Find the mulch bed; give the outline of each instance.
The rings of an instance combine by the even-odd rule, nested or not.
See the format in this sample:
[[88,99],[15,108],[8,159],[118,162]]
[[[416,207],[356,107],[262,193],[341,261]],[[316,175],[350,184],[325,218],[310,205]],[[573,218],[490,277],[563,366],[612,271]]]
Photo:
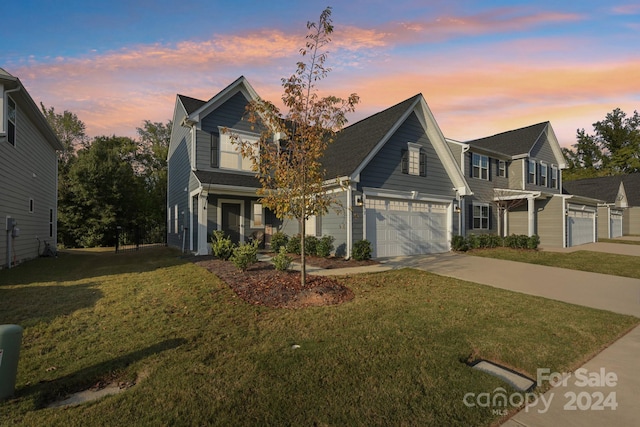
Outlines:
[[[300,285],[300,272],[292,271],[283,272],[275,270],[274,266],[267,262],[259,262],[251,266],[243,273],[229,261],[224,261],[210,257],[193,259],[197,265],[207,269],[229,285],[240,298],[251,304],[279,308],[300,308],[312,306],[335,305],[354,299],[353,292],[333,278],[307,274],[304,288]],[[375,264],[377,261],[347,261],[340,258],[329,258],[307,257],[307,264],[325,268],[341,268]]]

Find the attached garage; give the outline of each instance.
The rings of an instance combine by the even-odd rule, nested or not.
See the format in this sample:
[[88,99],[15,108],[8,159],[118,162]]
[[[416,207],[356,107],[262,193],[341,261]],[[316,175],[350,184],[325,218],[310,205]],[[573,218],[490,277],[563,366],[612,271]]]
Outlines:
[[370,241],[372,245],[374,257],[385,257],[447,252],[449,250],[448,231],[450,225],[448,220],[450,203],[419,200],[411,200],[367,197],[365,203],[366,239]]
[[610,233],[610,238],[615,238],[623,236],[623,210],[613,210],[613,208],[610,212],[610,229],[609,227]]
[[569,205],[566,221],[567,243],[567,247],[570,247],[595,242],[596,240],[596,210],[585,206],[575,206]]

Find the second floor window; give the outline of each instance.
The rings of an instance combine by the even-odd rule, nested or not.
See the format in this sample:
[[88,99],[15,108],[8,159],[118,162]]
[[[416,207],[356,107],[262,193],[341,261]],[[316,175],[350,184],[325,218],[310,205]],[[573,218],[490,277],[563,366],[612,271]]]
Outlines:
[[417,176],[426,176],[426,153],[421,148],[419,144],[412,143],[408,143],[408,150],[402,150],[402,173]]
[[16,105],[14,101],[9,96],[7,104],[8,105],[7,116],[7,138],[9,143],[15,146],[16,142]]
[[548,168],[546,164],[540,164],[540,174],[539,185],[544,186],[546,187],[547,185],[548,172]]
[[[227,134],[222,133],[219,138],[220,159],[219,164],[220,168],[247,171],[251,171],[252,164],[250,158],[244,158],[240,153],[238,144],[232,143],[231,137]],[[253,141],[254,142],[256,150],[258,145],[258,139],[255,137],[240,135],[243,141]]]
[[498,160],[498,176],[501,177],[506,177],[506,162],[502,160]]
[[551,188],[557,189],[558,187],[558,168],[554,165],[552,165],[551,168]]
[[528,174],[527,183],[532,184],[537,184],[536,177],[536,169],[537,165],[535,161],[533,160],[529,160],[528,163]]
[[490,179],[489,178],[489,161],[488,157],[480,154],[472,153],[472,175],[474,178],[478,178],[486,180]]

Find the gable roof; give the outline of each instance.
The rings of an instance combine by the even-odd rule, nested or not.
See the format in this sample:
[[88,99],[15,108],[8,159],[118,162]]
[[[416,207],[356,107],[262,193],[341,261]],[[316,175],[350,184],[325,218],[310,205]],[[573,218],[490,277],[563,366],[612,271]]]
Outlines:
[[188,106],[195,108],[192,112],[187,111],[188,115],[186,121],[193,123],[197,123],[204,117],[217,108],[238,92],[240,92],[249,100],[256,100],[260,98],[257,93],[244,76],[241,76],[210,99],[199,106],[197,106],[199,100],[192,98],[187,99]]
[[528,155],[549,124],[549,122],[543,122],[537,124],[517,129],[504,132],[491,136],[469,141],[466,142],[473,147],[478,147],[505,154],[511,156]]
[[325,167],[327,179],[346,177],[354,180],[404,122],[412,112],[416,114],[443,165],[455,187],[463,195],[470,194],[471,191],[454,158],[452,153],[429,108],[422,94],[418,94],[410,98],[343,129],[337,134],[333,143],[328,146],[321,161]]
[[588,178],[563,182],[563,188],[567,193],[579,195],[603,200],[608,203],[615,203],[621,182],[624,188],[629,206],[640,206],[640,173],[632,173],[634,174]]
[[[10,90],[17,89],[16,91],[11,93],[11,97],[23,108],[27,115],[33,122],[47,142],[57,151],[65,149],[62,144],[44,116],[18,77],[13,76],[5,70],[0,67],[0,83]],[[2,99],[5,94],[0,94],[0,101],[4,102]],[[0,112],[3,110],[0,107]]]
[[572,181],[563,181],[563,189],[566,193],[588,197],[603,200],[607,203],[614,203],[622,180],[622,176],[603,176],[605,177],[589,178]]
[[338,132],[333,143],[329,144],[321,161],[326,169],[326,175],[328,179],[346,176],[350,176],[364,161],[367,156],[385,136],[404,114],[420,95],[415,96],[349,126]]
[[178,94],[179,99],[186,111],[187,115],[189,115],[204,105],[207,102],[201,100],[183,95]]

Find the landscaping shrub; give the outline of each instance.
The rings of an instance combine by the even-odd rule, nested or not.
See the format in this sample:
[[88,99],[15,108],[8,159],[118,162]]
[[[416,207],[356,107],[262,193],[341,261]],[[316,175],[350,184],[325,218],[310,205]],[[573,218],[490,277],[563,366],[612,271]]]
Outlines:
[[453,252],[454,251],[458,251],[463,252],[468,250],[469,249],[468,244],[466,240],[463,236],[458,235],[454,235],[452,238],[451,244]]
[[289,238],[285,233],[278,231],[271,236],[271,250],[272,250],[277,253],[280,252],[280,248],[283,247],[287,248],[286,247],[289,240]]
[[480,244],[478,236],[474,234],[470,234],[467,238],[467,244],[469,249],[477,249],[481,246],[478,245]]
[[319,241],[317,237],[309,235],[310,236],[305,236],[305,255],[315,255],[317,250],[317,246]]
[[331,253],[333,251],[334,247],[333,243],[335,239],[333,236],[323,236],[318,242],[316,248],[316,255],[320,257],[328,257]]
[[279,252],[272,260],[272,261],[277,271],[284,271],[288,270],[292,262],[292,258],[287,255],[286,246],[280,246]]
[[246,271],[247,268],[258,261],[257,257],[259,242],[257,240],[250,243],[246,243],[242,244],[234,249],[233,253],[230,258],[231,261],[236,267],[242,271]]
[[234,245],[229,237],[225,236],[224,231],[218,230],[213,232],[213,238],[211,243],[212,251],[213,255],[218,258],[222,260],[228,260],[233,254],[235,245]]
[[300,233],[296,235],[291,237],[290,237],[286,245],[286,249],[288,253],[292,253],[295,254],[300,255],[301,251]]
[[367,260],[371,258],[372,251],[371,244],[368,240],[365,239],[355,242],[352,251],[352,258],[358,261]]
[[537,249],[540,242],[540,239],[538,235],[533,235],[529,237],[527,244],[527,248],[530,249]]

